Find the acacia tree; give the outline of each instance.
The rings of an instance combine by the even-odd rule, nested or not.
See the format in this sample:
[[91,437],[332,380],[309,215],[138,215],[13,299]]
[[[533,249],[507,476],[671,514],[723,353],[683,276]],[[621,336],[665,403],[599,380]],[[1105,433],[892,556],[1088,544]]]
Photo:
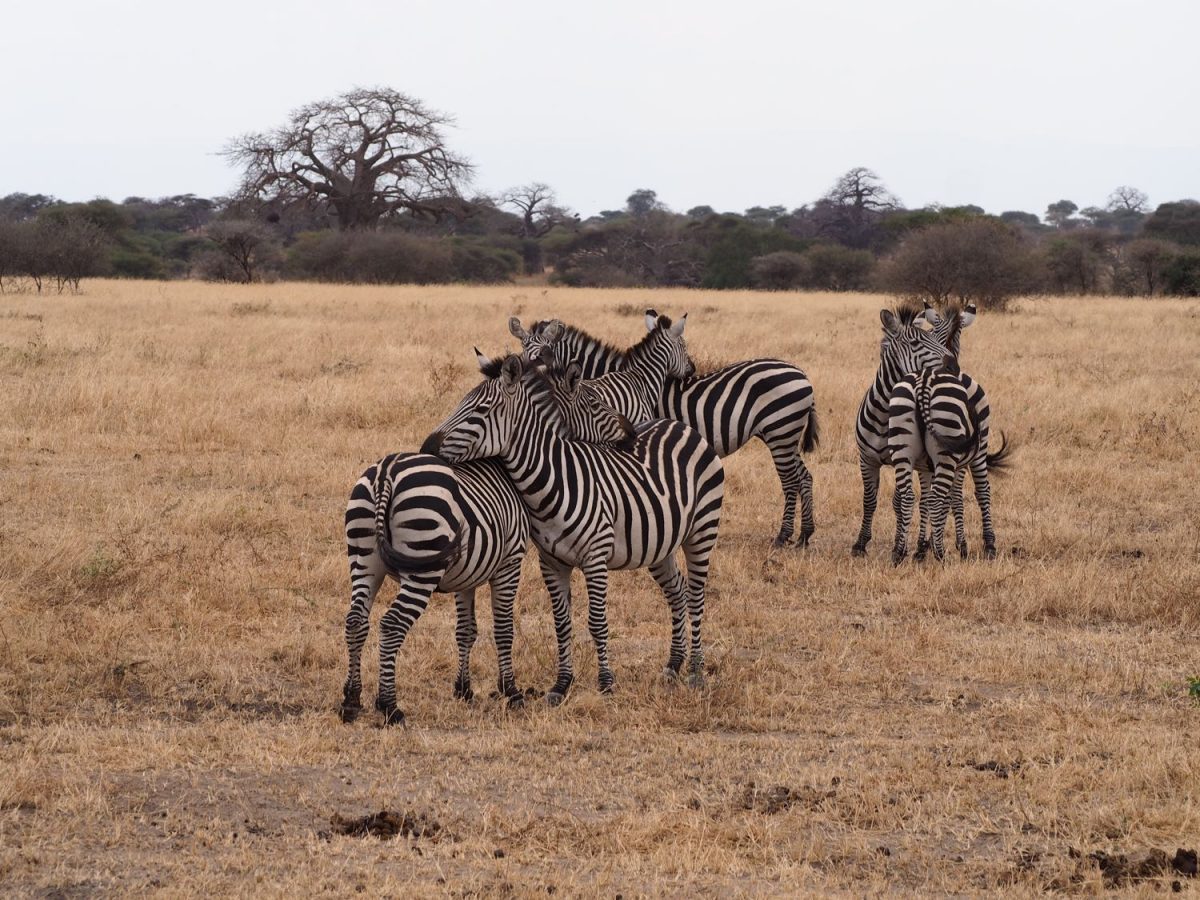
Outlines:
[[470,179],[471,164],[447,149],[442,129],[454,120],[425,106],[421,101],[390,88],[358,88],[332,98],[311,103],[292,112],[285,124],[269,132],[246,134],[231,141],[223,152],[229,162],[245,169],[240,195],[285,208],[297,204],[327,204],[334,212],[340,230],[373,229],[384,216],[403,211],[439,218],[458,200],[460,184]]

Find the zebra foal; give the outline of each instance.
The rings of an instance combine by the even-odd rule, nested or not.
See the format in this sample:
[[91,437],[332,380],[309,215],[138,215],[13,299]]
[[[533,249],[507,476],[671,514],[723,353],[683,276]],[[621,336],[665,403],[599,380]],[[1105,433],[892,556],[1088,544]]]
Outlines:
[[[428,438],[421,449],[454,463],[497,456],[528,509],[533,538],[538,547],[542,574],[551,597],[558,652],[557,678],[546,699],[553,706],[564,700],[574,679],[571,655],[570,573],[576,567],[583,571],[588,593],[588,624],[597,652],[600,691],[610,692],[615,681],[608,658],[607,588],[609,570],[648,568],[669,602],[673,624],[666,672],[677,676],[687,656],[686,632],[690,621],[690,674],[693,685],[703,681],[702,620],[710,558],[718,533],[725,475],[718,456],[697,432],[673,421],[655,420],[636,429],[626,449],[573,440],[551,383],[539,369],[511,354],[497,361],[480,361],[484,379]],[[676,563],[675,552],[682,547],[687,565],[686,582]]]

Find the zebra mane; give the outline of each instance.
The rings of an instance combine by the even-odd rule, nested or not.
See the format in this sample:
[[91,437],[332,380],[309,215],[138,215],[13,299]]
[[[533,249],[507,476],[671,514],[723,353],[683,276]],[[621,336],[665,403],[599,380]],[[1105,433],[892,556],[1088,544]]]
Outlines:
[[662,314],[658,319],[655,329],[647,331],[640,341],[625,351],[616,351],[621,353],[628,365],[633,365],[649,352],[650,347],[658,331],[664,331],[672,325],[670,318]]
[[522,380],[535,407],[546,419],[555,433],[560,437],[569,438],[570,434],[565,413],[555,401],[550,383],[542,367],[529,365],[523,361],[520,353],[506,352],[503,356],[491,359],[479,369],[484,377],[491,380],[500,377],[505,363],[512,358],[521,362]]
[[[607,353],[615,355],[625,361],[628,352],[596,337],[579,327],[563,323],[563,335],[559,342],[573,344],[577,346],[597,346]],[[532,324],[528,332],[532,335],[539,335],[543,329],[556,320],[540,320]]]
[[924,308],[918,306],[914,303],[906,300],[899,303],[894,307],[893,311],[903,326],[909,326],[913,324],[919,316],[924,314]]
[[950,319],[950,323],[945,338],[944,343],[948,354],[957,355],[956,347],[961,333],[962,323],[962,318],[960,312],[956,305],[947,309]]

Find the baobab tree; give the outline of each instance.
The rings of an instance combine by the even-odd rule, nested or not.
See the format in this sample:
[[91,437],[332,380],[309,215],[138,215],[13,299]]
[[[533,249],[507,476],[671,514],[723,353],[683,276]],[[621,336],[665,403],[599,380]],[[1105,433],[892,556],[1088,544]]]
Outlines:
[[405,211],[438,218],[458,203],[460,185],[470,179],[471,164],[447,149],[443,131],[454,120],[425,106],[421,101],[389,88],[358,88],[335,97],[308,104],[292,112],[285,124],[269,132],[246,134],[231,141],[223,152],[228,161],[245,169],[240,196],[283,207],[299,204],[328,205],[342,230],[374,228],[383,217]]
[[523,264],[526,274],[538,274],[544,270],[543,254],[539,240],[558,226],[574,227],[578,225],[578,217],[565,208],[558,206],[555,191],[544,183],[534,182],[526,185],[509,189],[499,198],[500,205],[516,209],[521,217],[520,236],[523,240],[522,248]]

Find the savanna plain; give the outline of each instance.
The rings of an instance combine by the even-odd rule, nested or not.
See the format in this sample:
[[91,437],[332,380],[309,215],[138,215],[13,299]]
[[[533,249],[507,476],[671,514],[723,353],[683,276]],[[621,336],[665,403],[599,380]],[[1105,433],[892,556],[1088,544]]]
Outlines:
[[[1090,891],[1196,889],[1197,882],[1169,872],[1124,878],[1091,857],[1195,847],[1200,836],[1200,707],[1188,686],[1200,673],[1200,302],[1180,300],[1022,299],[1008,315],[985,311],[963,337],[962,365],[988,388],[996,427],[1018,445],[1010,473],[992,480],[999,558],[982,560],[977,508],[967,499],[970,559],[891,566],[891,477],[887,473],[868,558],[851,558],[862,502],[852,419],[877,366],[881,296],[548,289],[539,286],[374,288],[281,284],[242,286],[89,281],[80,296],[0,295],[0,892],[24,896],[128,895],[653,896]],[[576,688],[565,706],[510,711],[486,693],[496,674],[486,591],[480,591],[474,703],[453,700],[453,599],[439,595],[399,653],[399,696],[409,727],[381,729],[373,712],[346,726],[339,720],[348,582],[341,520],[348,491],[365,466],[389,451],[414,449],[477,379],[472,346],[492,354],[511,344],[505,319],[558,316],[620,345],[640,339],[644,306],[688,316],[689,347],[700,365],[770,355],[801,365],[815,385],[822,444],[806,458],[815,478],[817,532],[809,549],[771,549],[783,502],[768,452],[757,442],[726,461],[726,499],[705,624],[710,679],[703,691],[661,682],[670,629],[666,607],[647,572],[615,573],[609,595],[616,694],[601,697],[576,579]],[[520,590],[515,658],[519,684],[545,689],[553,680],[554,643],[548,599],[530,554]],[[330,820],[382,811],[407,815],[413,826],[392,839],[337,834]],[[366,696],[375,690],[374,630],[365,657]]]

